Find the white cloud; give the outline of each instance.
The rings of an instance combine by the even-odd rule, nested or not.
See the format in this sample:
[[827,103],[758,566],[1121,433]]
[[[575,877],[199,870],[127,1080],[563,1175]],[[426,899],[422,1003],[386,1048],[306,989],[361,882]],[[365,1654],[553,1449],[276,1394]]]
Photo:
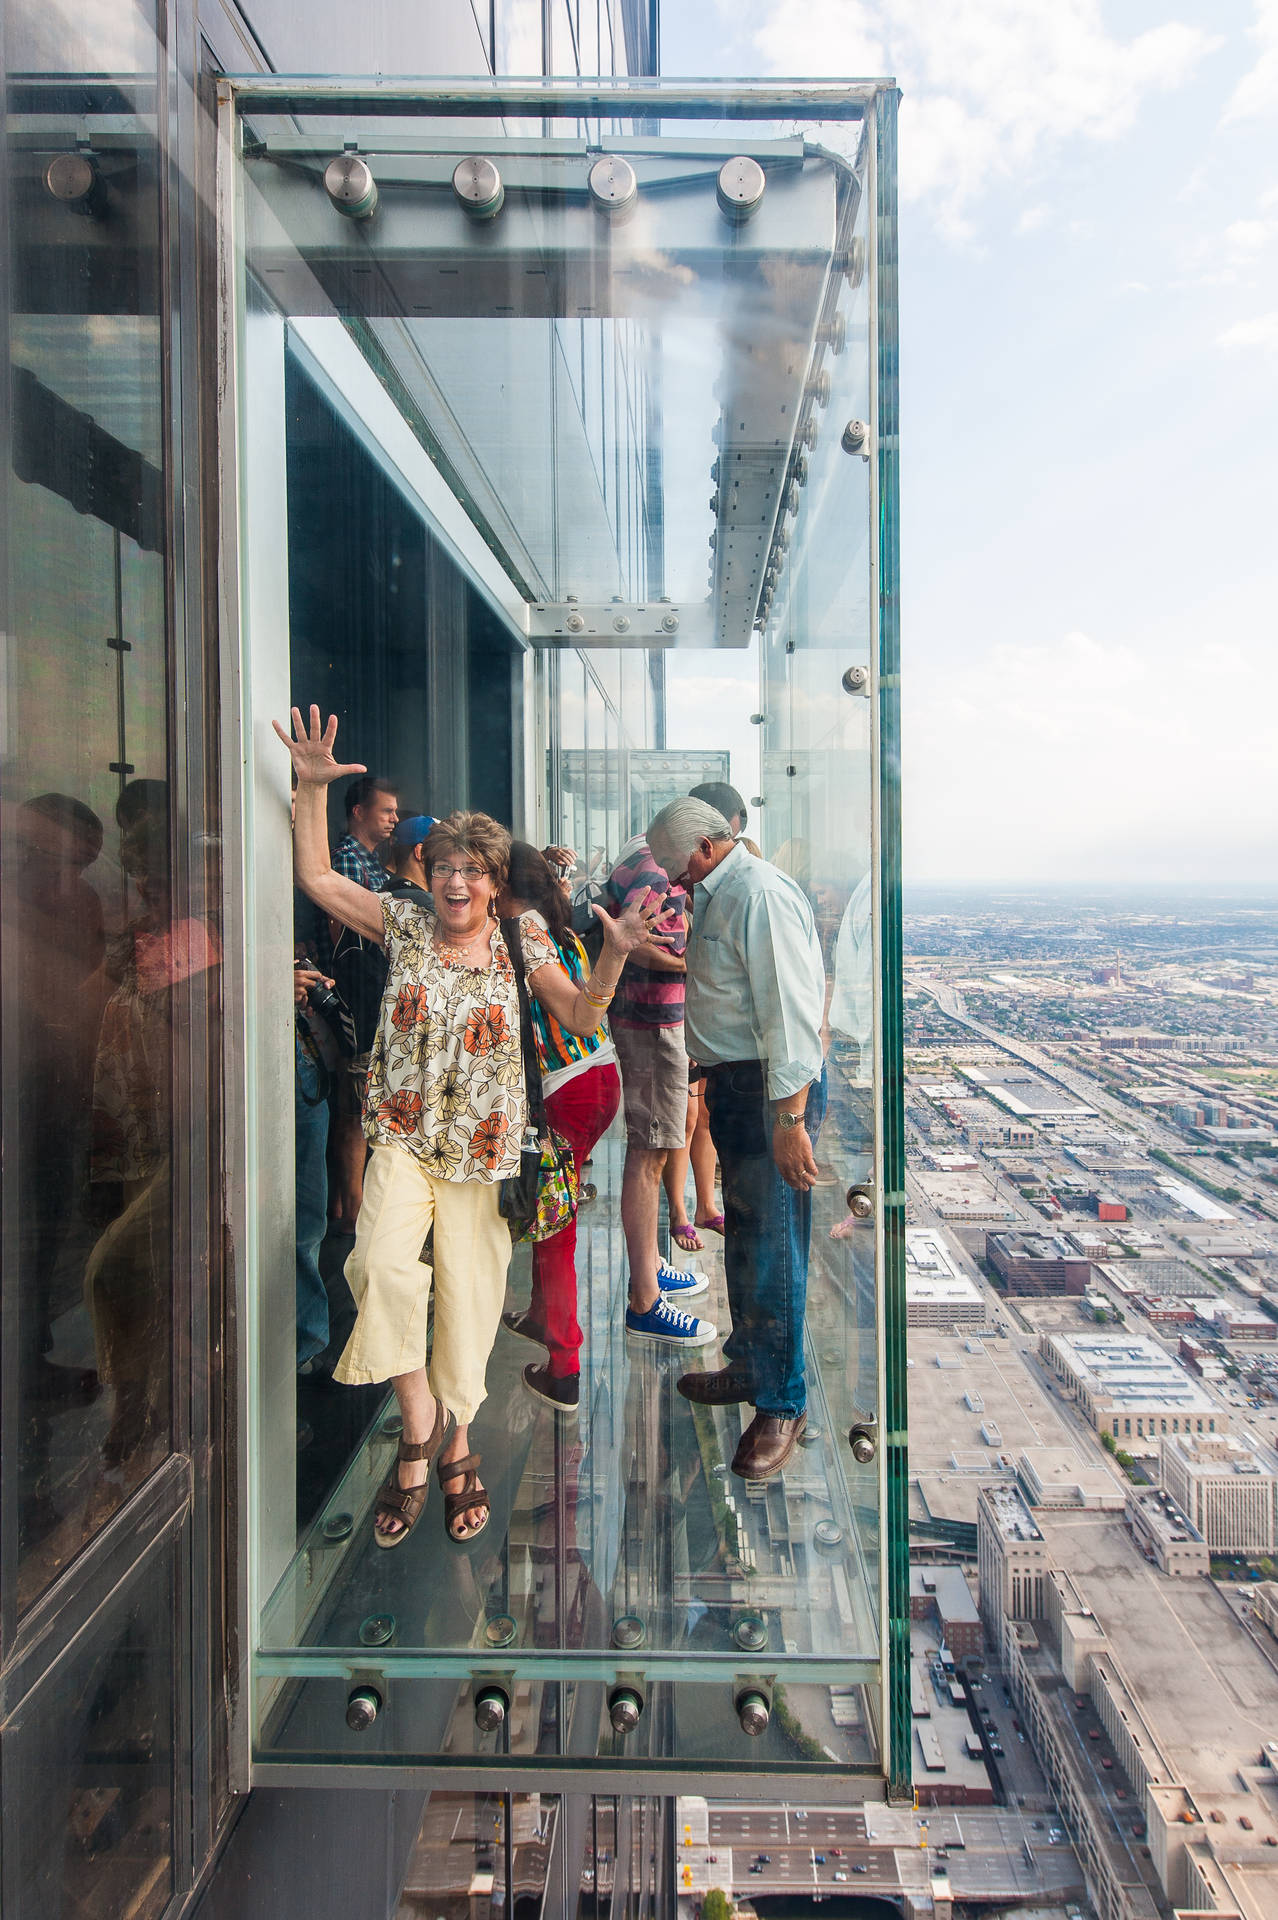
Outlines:
[[1225,244],[1233,255],[1241,260],[1250,260],[1263,250],[1275,232],[1274,223],[1256,219],[1245,219],[1232,222],[1225,230]]
[[[1176,630],[1105,643],[1084,632],[996,647],[965,663],[961,675],[940,671],[908,677],[903,689],[903,789],[907,814],[906,867],[911,876],[1109,878],[1164,874],[1244,878],[1275,869],[1275,766],[1278,762],[1278,664],[1264,620],[1221,638],[1202,638],[1209,610],[1202,607]],[[1209,621],[1218,626],[1225,610],[1212,606]]]
[[1217,344],[1228,350],[1255,348],[1268,352],[1278,352],[1278,310],[1237,323],[1217,335]]
[[1239,83],[1227,104],[1224,117],[1227,123],[1263,116],[1278,111],[1278,0],[1256,0],[1254,23],[1249,35],[1257,43],[1258,55],[1255,64]]
[[1017,219],[1017,231],[1022,234],[1032,232],[1043,226],[1049,218],[1049,208],[1041,203],[1025,209]]
[[1015,178],[1067,140],[1111,140],[1131,126],[1147,96],[1182,86],[1219,40],[1195,27],[1172,20],[1125,40],[1106,29],[1099,0],[951,0],[942,8],[932,0],[874,0],[773,0],[753,39],[771,72],[895,76],[903,87],[909,137],[902,140],[902,191],[906,197],[933,199],[943,226],[956,234],[966,231],[968,206],[992,181]]

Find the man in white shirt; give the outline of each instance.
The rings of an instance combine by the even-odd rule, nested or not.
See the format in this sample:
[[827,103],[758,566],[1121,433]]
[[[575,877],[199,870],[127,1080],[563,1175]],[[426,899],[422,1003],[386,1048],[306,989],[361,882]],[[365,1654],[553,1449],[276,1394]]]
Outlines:
[[825,1106],[825,1073],[821,1037],[826,981],[812,910],[796,881],[734,842],[728,822],[713,808],[692,798],[674,802],[657,816],[647,834],[654,857],[677,883],[695,889],[692,933],[687,952],[686,1021],[690,1053],[706,1068],[711,1133],[720,1160],[725,1219],[725,1269],[733,1329],[723,1348],[726,1365],[717,1372],[686,1374],[678,1383],[685,1397],[705,1404],[748,1402],[757,1408],[732,1461],[733,1471],[754,1481],[783,1469],[807,1425],[803,1338],[812,1188],[818,1176],[813,1149]]

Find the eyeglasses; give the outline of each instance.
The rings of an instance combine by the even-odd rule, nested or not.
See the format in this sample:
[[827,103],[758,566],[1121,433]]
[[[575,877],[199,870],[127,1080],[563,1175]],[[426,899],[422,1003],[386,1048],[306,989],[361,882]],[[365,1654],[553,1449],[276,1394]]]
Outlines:
[[457,867],[445,861],[436,861],[431,864],[430,875],[433,880],[446,881],[455,873],[460,874],[467,885],[474,886],[487,877],[486,869],[474,863]]

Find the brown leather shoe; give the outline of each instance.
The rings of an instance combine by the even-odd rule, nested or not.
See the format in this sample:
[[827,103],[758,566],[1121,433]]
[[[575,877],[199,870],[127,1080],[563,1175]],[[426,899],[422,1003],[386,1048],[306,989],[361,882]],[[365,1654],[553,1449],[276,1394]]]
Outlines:
[[678,1379],[677,1388],[683,1397],[697,1404],[710,1405],[728,1405],[749,1401],[751,1396],[751,1382],[741,1370],[729,1366],[718,1370],[689,1372]]
[[785,1467],[807,1425],[807,1415],[805,1411],[796,1417],[782,1417],[758,1412],[743,1434],[731,1464],[732,1472],[747,1480],[758,1481],[773,1476]]

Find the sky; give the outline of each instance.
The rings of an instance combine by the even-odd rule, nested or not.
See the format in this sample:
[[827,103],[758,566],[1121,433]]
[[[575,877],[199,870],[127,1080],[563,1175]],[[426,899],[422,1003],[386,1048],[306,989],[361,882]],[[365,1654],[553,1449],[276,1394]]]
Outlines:
[[662,70],[668,76],[895,77],[901,87],[902,679],[906,880],[1278,882],[1278,0],[1145,0],[688,0],[662,8]]

